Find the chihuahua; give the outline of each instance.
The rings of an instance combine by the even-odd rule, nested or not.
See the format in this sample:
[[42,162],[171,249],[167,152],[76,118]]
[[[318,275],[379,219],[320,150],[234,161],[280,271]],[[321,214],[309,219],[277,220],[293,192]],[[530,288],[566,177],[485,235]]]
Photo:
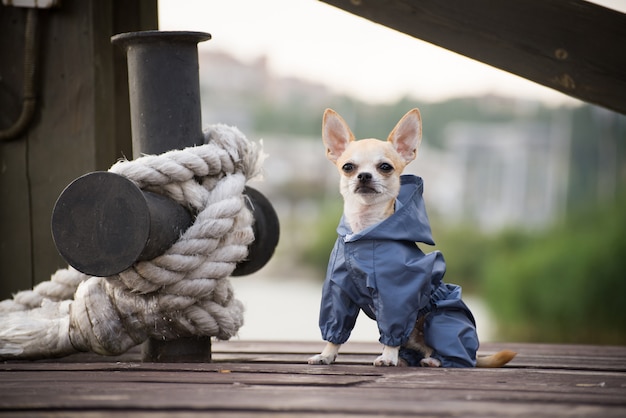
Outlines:
[[[344,200],[344,214],[338,230],[339,236],[334,248],[324,286],[320,314],[320,327],[327,344],[321,353],[308,359],[308,364],[330,364],[335,361],[341,345],[347,340],[361,310],[377,322],[381,333],[382,353],[374,362],[374,366],[394,366],[408,364],[399,354],[402,347],[419,353],[419,365],[430,367],[501,367],[514,357],[515,353],[505,350],[491,356],[476,358],[478,344],[473,317],[460,298],[460,287],[442,282],[445,264],[439,251],[424,255],[415,242],[434,244],[421,196],[422,180],[416,176],[401,175],[405,167],[416,158],[421,138],[421,117],[418,109],[412,109],[398,122],[385,141],[371,138],[357,141],[345,121],[333,109],[326,109],[323,118],[322,137],[328,159],[335,164],[340,174],[340,192]],[[436,342],[434,349],[426,344],[426,340]]]

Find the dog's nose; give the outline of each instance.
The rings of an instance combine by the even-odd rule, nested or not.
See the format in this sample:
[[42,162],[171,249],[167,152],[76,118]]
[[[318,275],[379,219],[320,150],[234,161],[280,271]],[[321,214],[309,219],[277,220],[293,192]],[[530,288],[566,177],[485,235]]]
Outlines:
[[369,182],[372,178],[372,174],[368,172],[362,172],[364,173],[359,173],[357,177],[358,179],[361,183],[365,183]]

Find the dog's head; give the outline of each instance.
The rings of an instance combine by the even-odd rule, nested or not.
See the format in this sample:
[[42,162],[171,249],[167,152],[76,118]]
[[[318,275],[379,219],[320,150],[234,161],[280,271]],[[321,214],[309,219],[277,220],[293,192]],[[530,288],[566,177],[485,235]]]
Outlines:
[[326,109],[323,118],[322,138],[325,145],[327,158],[336,165],[341,176],[340,183],[340,191],[346,202],[355,205],[373,205],[385,202],[394,201],[400,190],[400,176],[406,165],[415,159],[421,139],[421,117],[418,109],[413,109],[403,116],[389,135],[387,141],[375,139],[368,139],[356,140],[350,129],[341,116],[331,109]]

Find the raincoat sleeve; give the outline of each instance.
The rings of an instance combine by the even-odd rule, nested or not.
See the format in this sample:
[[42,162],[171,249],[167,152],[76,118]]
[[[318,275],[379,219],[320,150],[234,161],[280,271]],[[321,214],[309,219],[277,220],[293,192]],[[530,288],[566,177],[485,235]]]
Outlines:
[[324,340],[336,344],[342,344],[347,341],[356,322],[359,312],[359,307],[340,286],[335,283],[331,280],[326,280],[324,284],[320,310],[319,326]]
[[345,247],[340,237],[336,242],[331,254],[327,271],[326,279],[323,286],[319,319],[319,326],[324,340],[335,344],[342,344],[347,341],[356,322],[360,308],[357,301],[354,296],[356,292],[351,287],[344,255]]

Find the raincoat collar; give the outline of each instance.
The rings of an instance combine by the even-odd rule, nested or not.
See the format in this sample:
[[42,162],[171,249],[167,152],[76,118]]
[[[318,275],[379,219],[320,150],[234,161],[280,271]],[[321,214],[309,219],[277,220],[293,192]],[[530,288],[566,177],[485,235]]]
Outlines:
[[402,175],[400,179],[401,183],[400,193],[396,201],[395,213],[388,218],[356,234],[353,234],[343,215],[337,229],[338,235],[343,238],[344,242],[351,242],[361,240],[392,240],[420,242],[434,246],[432,234],[423,199],[423,178],[413,175]]

